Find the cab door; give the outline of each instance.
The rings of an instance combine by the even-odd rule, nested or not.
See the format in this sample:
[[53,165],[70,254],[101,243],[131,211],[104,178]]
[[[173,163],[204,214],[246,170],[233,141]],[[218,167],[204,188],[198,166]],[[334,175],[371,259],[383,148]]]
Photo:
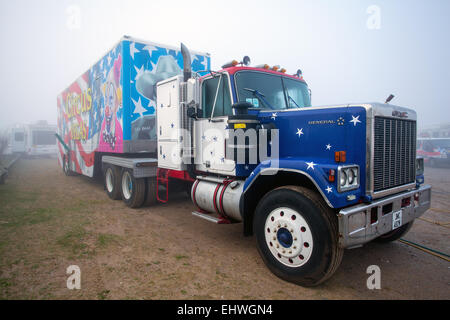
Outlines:
[[235,170],[236,166],[233,160],[226,159],[226,147],[225,142],[228,137],[228,116],[232,114],[232,102],[229,77],[227,73],[220,73],[203,80],[201,86],[201,116],[194,124],[194,133],[195,149],[196,169],[199,171],[227,175],[235,175]]

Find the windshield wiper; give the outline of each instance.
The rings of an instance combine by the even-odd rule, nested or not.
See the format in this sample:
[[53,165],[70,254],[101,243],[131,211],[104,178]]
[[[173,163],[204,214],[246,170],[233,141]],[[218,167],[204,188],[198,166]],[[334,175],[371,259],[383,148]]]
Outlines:
[[291,101],[298,107],[296,108],[300,108],[300,107],[292,97],[286,92],[288,99],[289,103]]
[[271,109],[274,110],[275,108],[271,106],[271,104],[265,99],[265,95],[261,93],[257,90],[248,88],[244,88],[242,89],[251,92],[261,103],[262,104]]

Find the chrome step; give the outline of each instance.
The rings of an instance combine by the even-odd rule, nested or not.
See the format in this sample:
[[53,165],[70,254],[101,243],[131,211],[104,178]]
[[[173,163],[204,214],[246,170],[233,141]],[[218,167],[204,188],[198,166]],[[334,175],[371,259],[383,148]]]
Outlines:
[[204,219],[211,222],[219,224],[221,221],[220,219],[213,216],[196,211],[193,211],[192,214],[193,215],[200,218]]

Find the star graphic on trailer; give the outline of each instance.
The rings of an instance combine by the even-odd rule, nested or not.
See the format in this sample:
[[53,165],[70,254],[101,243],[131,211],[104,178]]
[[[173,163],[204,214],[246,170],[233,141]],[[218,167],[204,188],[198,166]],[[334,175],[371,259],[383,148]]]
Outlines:
[[143,76],[144,70],[144,66],[142,66],[139,70],[135,65],[135,69],[137,73],[137,74],[135,78],[135,80],[141,76],[142,74]]
[[361,121],[359,119],[360,116],[359,115],[356,117],[355,118],[352,114],[352,120],[350,122],[354,124],[355,127],[357,124],[357,123],[361,123]]
[[148,52],[150,57],[153,55],[151,53],[154,51],[159,50],[154,46],[150,45],[146,45],[142,50],[144,50]]
[[140,96],[137,102],[133,99],[132,100],[135,106],[135,108],[133,112],[133,114],[140,114],[142,117],[144,112],[147,112],[147,110],[142,106]]
[[331,150],[331,147],[333,147],[329,144],[326,145],[326,150]]
[[311,169],[314,170],[314,166],[315,166],[318,165],[313,162],[308,162],[310,163],[306,162],[307,166],[307,170]]
[[301,135],[305,134],[303,132],[303,128],[299,129],[297,127],[297,133],[296,133],[300,138],[301,136]]
[[108,62],[108,67],[111,63],[111,59],[112,60],[111,56],[108,54],[107,58]]
[[133,41],[130,45],[130,53],[132,57],[133,60],[134,58],[134,54],[139,52],[140,51],[135,48],[135,44]]
[[329,185],[326,189],[327,193],[331,193],[332,191],[332,189]]

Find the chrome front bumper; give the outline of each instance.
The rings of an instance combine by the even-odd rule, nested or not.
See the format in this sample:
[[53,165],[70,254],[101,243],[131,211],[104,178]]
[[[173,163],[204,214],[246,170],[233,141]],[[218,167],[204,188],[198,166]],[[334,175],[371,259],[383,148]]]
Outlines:
[[417,189],[400,193],[376,200],[369,204],[362,204],[347,208],[341,210],[338,215],[339,231],[339,245],[343,248],[357,247],[393,230],[393,216],[399,217],[398,213],[401,213],[401,226],[420,216],[430,208],[431,196],[431,185],[425,185]]

